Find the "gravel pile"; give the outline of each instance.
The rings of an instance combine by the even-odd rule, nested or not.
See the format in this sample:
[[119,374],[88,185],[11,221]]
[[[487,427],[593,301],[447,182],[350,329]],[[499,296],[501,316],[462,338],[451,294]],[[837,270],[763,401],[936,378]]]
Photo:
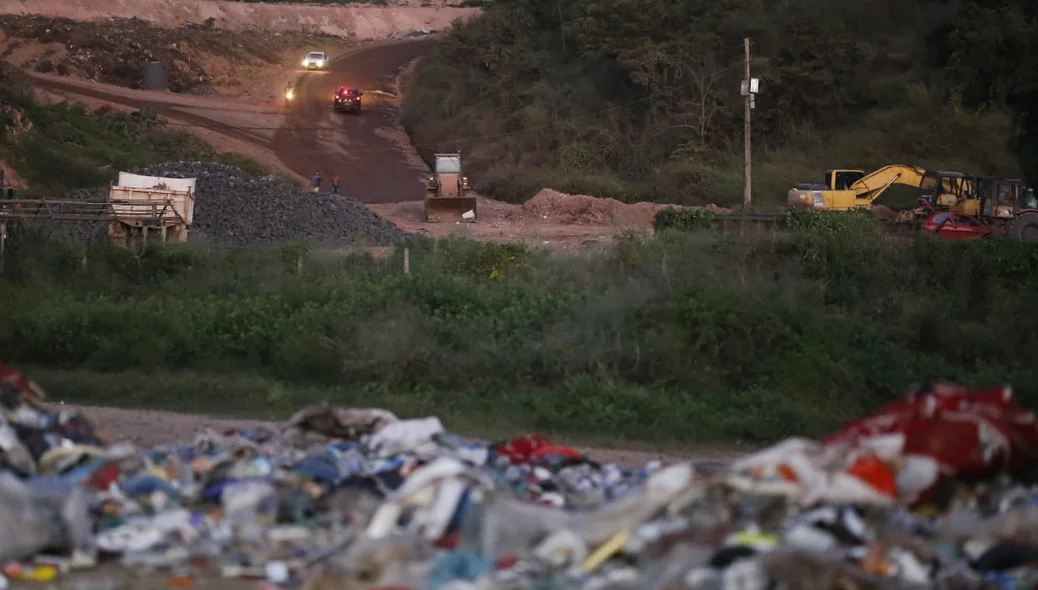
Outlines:
[[[294,184],[275,176],[253,176],[233,166],[216,163],[194,162],[174,162],[133,170],[137,174],[175,178],[196,178],[196,202],[190,240],[215,244],[238,246],[272,246],[296,240],[306,240],[318,247],[369,246],[392,246],[407,241],[409,234],[374,213],[354,198],[326,193],[301,192]],[[73,239],[82,239],[103,230],[96,224],[62,224]],[[74,190],[70,198],[88,200],[104,200],[108,187]]]

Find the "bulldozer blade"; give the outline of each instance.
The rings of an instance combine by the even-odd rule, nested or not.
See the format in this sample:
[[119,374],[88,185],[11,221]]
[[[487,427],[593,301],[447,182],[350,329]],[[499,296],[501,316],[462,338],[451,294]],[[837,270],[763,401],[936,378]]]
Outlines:
[[467,220],[462,216],[470,210],[474,216],[477,212],[477,197],[427,197],[425,201],[427,223],[437,223],[463,221],[473,221],[476,219]]

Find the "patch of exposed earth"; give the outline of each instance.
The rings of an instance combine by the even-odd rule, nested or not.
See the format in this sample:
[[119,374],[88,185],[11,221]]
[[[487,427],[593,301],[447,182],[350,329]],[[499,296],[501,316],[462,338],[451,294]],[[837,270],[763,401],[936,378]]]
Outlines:
[[59,17],[83,21],[106,20],[112,18],[142,18],[160,27],[171,28],[210,22],[217,28],[235,31],[262,30],[287,33],[319,34],[358,39],[378,39],[407,36],[445,29],[455,20],[478,13],[479,9],[453,6],[446,0],[387,0],[380,5],[349,3],[334,5],[319,5],[296,2],[269,3],[202,0],[108,0],[101,2],[94,0],[5,0],[0,11],[7,14]]
[[[521,243],[528,246],[560,251],[571,251],[593,249],[611,244],[616,237],[625,233],[648,234],[652,232],[654,215],[660,210],[668,206],[645,202],[629,204],[614,200],[582,195],[570,195],[550,189],[544,189],[520,206],[477,196],[477,221],[472,223],[461,221],[441,223],[426,223],[423,201],[389,204],[371,204],[367,206],[381,216],[392,221],[403,229],[435,238],[452,236],[491,242]],[[704,208],[720,213],[728,210],[711,205]]]
[[101,22],[89,22],[33,15],[28,16],[0,15],[0,58],[23,69],[74,77],[131,88],[141,88],[143,62],[157,61],[165,64],[170,91],[182,93],[211,94],[259,99],[274,98],[272,91],[280,80],[291,80],[301,55],[313,48],[333,54],[339,54],[357,42],[326,36],[316,36],[299,33],[275,33],[253,30],[230,35],[209,23],[162,29],[141,19],[112,19]]

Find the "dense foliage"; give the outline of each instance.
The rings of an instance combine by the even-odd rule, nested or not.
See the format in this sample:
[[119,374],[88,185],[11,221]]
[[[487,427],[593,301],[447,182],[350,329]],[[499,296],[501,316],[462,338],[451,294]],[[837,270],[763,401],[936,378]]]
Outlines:
[[1019,167],[1007,149],[1013,125],[1023,132],[1013,149],[1030,173],[1038,168],[1038,150],[1030,146],[1037,136],[1038,52],[1034,52],[1034,5],[1027,0],[987,2],[938,0],[837,2],[821,0],[495,0],[477,19],[454,28],[436,52],[418,67],[405,102],[404,122],[416,143],[432,149],[461,148],[477,189],[508,200],[523,200],[543,186],[628,200],[651,199],[689,204],[730,203],[741,197],[743,37],[753,39],[753,75],[762,81],[754,115],[756,199],[781,199],[795,182],[819,181],[823,169],[833,167],[873,168],[894,162],[990,174],[1016,174]]
[[[1032,352],[1038,349],[1038,310],[1032,300],[1038,285],[1038,247],[1024,242],[947,243],[924,239],[884,239],[875,226],[804,221],[798,233],[740,237],[698,231],[669,233],[647,242],[630,236],[599,257],[558,258],[519,247],[450,241],[410,246],[411,275],[402,273],[402,251],[387,260],[311,252],[299,246],[276,252],[249,251],[147,250],[136,254],[98,245],[85,251],[24,233],[13,235],[1,294],[6,312],[0,316],[0,358],[16,364],[96,374],[131,370],[200,373],[177,394],[164,385],[164,405],[208,404],[240,410],[246,399],[207,400],[208,382],[245,374],[288,383],[277,396],[280,409],[291,409],[312,388],[333,388],[356,403],[428,408],[523,427],[683,441],[768,440],[794,433],[817,434],[883,402],[912,382],[937,376],[977,383],[1012,382],[1029,399],[1038,400]],[[102,391],[89,401],[143,403]]]

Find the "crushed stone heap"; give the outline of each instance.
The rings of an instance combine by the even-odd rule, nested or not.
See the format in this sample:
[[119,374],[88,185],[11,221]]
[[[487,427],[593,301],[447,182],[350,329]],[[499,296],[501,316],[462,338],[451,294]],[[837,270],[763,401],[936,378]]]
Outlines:
[[[173,178],[197,178],[194,218],[189,241],[234,246],[273,246],[304,239],[316,246],[338,247],[357,246],[395,246],[407,241],[410,235],[391,222],[377,215],[354,198],[342,195],[305,192],[281,177],[251,175],[234,166],[205,162],[173,162],[132,170],[136,174]],[[62,224],[69,237],[80,240],[108,231],[104,224],[75,222]],[[70,198],[82,200],[104,200],[107,196],[108,187],[74,190]]]

